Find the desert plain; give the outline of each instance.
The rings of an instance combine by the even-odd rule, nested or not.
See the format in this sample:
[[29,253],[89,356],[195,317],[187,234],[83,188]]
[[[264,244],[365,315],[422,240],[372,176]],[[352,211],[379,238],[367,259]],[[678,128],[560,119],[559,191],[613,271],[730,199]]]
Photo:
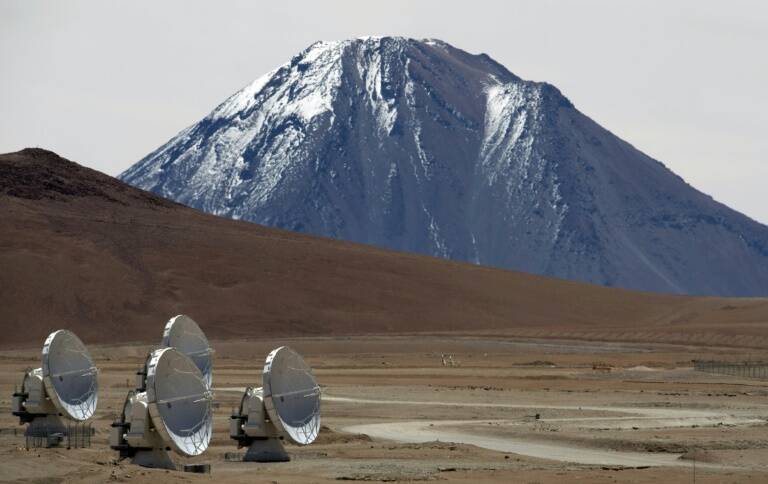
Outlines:
[[[99,368],[100,397],[90,449],[26,449],[21,427],[9,411],[0,413],[0,480],[14,482],[224,482],[325,482],[348,481],[397,482],[511,482],[534,483],[577,482],[690,482],[733,483],[768,482],[768,382],[693,371],[693,359],[766,359],[766,351],[753,348],[523,338],[500,335],[401,335],[212,341],[216,352],[214,371],[215,406],[214,435],[209,450],[199,457],[179,461],[211,464],[211,474],[203,475],[142,468],[122,459],[107,446],[107,435],[150,345],[97,345],[90,348]],[[228,435],[229,417],[247,386],[259,386],[264,357],[272,348],[286,344],[304,354],[322,388],[322,428],[318,441],[306,447],[286,446],[293,460],[287,463],[237,463],[238,449]],[[6,409],[25,368],[40,364],[38,347],[0,351],[0,405]],[[451,354],[457,366],[443,366],[441,354]]]

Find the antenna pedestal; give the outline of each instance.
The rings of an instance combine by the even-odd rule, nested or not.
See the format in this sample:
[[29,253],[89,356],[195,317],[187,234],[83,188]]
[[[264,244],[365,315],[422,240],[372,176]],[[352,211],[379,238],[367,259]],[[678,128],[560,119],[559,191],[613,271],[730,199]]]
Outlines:
[[243,461],[268,462],[288,462],[290,458],[282,443],[277,430],[269,419],[264,405],[262,388],[248,388],[241,404],[240,414],[233,414],[230,421],[230,437],[238,441],[238,447],[249,447],[243,458]]
[[150,428],[149,413],[147,407],[147,397],[146,392],[129,392],[124,405],[123,413],[120,419],[112,424],[109,441],[111,448],[119,451],[121,457],[130,457],[132,463],[145,467],[169,469],[175,470],[176,466],[169,454],[165,449],[165,444],[156,432]]
[[22,386],[22,391],[15,393],[12,405],[12,413],[19,417],[20,423],[28,423],[24,436],[47,440],[45,447],[57,446],[66,432],[66,423],[58,416],[58,411],[46,394],[42,376],[42,368],[26,371]]
[[253,439],[243,457],[243,461],[264,462],[289,462],[290,458],[285,449],[281,441],[277,438],[265,438],[261,439]]
[[143,467],[168,469],[172,470],[176,470],[177,468],[170,455],[164,448],[154,448],[152,449],[137,449],[131,460],[132,463]]

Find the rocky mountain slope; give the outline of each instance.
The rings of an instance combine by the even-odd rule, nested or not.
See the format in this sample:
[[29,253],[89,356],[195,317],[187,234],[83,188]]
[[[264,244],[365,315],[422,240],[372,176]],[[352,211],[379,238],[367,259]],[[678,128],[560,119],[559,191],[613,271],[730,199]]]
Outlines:
[[751,296],[768,294],[768,228],[714,201],[653,160],[584,116],[552,85],[522,80],[486,55],[472,55],[439,41],[384,37],[332,42],[319,42],[226,100],[202,121],[186,129],[121,175],[127,183],[213,214],[291,230],[428,255],[611,286],[672,293]]

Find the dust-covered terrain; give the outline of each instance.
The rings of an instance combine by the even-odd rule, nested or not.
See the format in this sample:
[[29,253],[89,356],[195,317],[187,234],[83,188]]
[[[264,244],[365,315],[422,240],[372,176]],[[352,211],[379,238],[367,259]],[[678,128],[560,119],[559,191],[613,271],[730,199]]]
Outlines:
[[[91,449],[24,449],[23,428],[9,412],[10,397],[25,368],[39,364],[39,349],[4,350],[0,355],[0,401],[4,410],[0,416],[0,480],[23,482],[137,482],[164,481],[273,482],[389,481],[504,482],[688,482],[696,475],[696,482],[766,482],[768,476],[768,382],[693,372],[691,360],[701,358],[766,359],[766,351],[713,347],[452,336],[308,338],[288,340],[214,341],[215,434],[208,452],[190,461],[211,463],[212,475],[198,475],[141,468],[122,460],[107,446],[108,427],[120,407],[149,346],[91,346],[99,369],[100,397]],[[261,365],[270,349],[287,343],[305,355],[323,389],[323,427],[318,441],[307,447],[288,446],[292,462],[263,464],[225,461],[225,453],[239,452],[228,434],[230,412],[239,402],[242,388],[260,384]],[[442,366],[441,353],[452,355],[457,367]]]

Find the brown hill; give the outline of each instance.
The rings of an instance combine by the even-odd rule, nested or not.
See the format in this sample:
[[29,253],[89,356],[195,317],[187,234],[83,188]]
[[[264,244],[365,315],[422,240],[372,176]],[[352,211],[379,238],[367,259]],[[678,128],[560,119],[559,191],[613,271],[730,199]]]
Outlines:
[[367,246],[302,235],[214,217],[168,201],[38,148],[0,156],[0,346],[38,345],[49,331],[63,327],[74,330],[87,342],[156,341],[167,317],[182,312],[194,316],[212,338],[255,338],[267,336],[327,336],[382,333],[445,332],[636,341],[664,341],[768,348],[768,299],[699,298],[642,293],[607,288],[381,250]]

